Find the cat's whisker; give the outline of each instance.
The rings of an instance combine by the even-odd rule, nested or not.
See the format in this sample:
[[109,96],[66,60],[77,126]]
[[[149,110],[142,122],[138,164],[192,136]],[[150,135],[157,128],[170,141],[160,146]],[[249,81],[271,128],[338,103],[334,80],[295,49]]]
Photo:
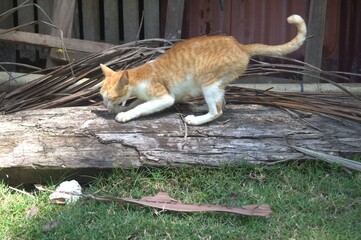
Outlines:
[[121,106],[124,107],[126,104],[127,100],[126,100],[122,102]]

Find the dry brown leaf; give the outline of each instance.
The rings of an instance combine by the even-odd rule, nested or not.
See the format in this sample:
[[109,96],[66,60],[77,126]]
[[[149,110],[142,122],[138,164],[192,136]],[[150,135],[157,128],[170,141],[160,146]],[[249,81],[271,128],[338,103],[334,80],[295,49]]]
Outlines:
[[[62,192],[74,196],[89,198],[104,202],[108,202],[110,201],[123,203],[125,202],[139,204],[145,206],[152,207],[164,210],[176,211],[181,212],[222,212],[233,213],[248,216],[256,216],[269,217],[272,212],[268,204],[258,205],[249,205],[238,207],[230,207],[214,205],[198,205],[184,204],[179,200],[172,198],[165,192],[159,192],[156,196],[146,197],[139,199],[135,199],[127,197],[98,196],[90,194],[85,194],[73,192]],[[49,191],[42,187],[38,190],[45,191]]]
[[35,205],[32,205],[28,211],[26,213],[26,217],[27,219],[35,217],[39,212],[39,208]]
[[[100,201],[107,202],[111,201],[118,202],[125,202],[139,204],[145,206],[166,210],[181,212],[222,212],[233,213],[248,216],[255,216],[270,217],[272,211],[268,204],[260,205],[249,205],[238,207],[231,207],[212,205],[198,205],[184,204],[179,200],[169,197],[168,193],[164,192],[160,192],[155,196],[150,197],[146,197],[139,199],[135,199],[127,197],[109,197],[90,195],[79,194],[75,195],[94,199]],[[72,192],[67,194],[73,194]]]
[[146,206],[158,208],[164,210],[168,210],[182,212],[225,212],[238,214],[248,216],[258,216],[269,217],[272,212],[268,204],[260,205],[249,205],[238,207],[229,207],[213,205],[192,205],[183,203],[179,200],[169,197],[168,193],[164,192],[159,192],[156,196],[152,197],[146,197],[139,199],[134,199],[125,197],[119,198],[125,201],[140,204]]
[[59,224],[60,223],[56,220],[52,220],[48,222],[42,226],[42,231],[44,232],[52,230],[56,228]]

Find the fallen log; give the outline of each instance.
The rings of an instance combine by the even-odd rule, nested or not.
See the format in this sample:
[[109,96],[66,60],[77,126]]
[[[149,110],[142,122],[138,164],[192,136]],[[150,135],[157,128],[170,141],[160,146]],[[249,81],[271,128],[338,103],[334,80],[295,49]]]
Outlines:
[[310,158],[289,146],[300,147],[335,155],[361,153],[361,123],[313,114],[301,114],[296,118],[277,108],[257,105],[227,105],[222,117],[204,126],[186,126],[182,120],[181,114],[189,114],[188,109],[174,107],[164,112],[140,118],[127,123],[121,124],[114,121],[114,114],[109,114],[104,107],[93,106],[24,111],[9,115],[0,116],[0,177],[11,183],[38,183],[50,178],[54,180],[61,177],[83,174],[90,175],[100,170],[148,166],[204,165],[217,167],[223,164],[236,164],[244,162],[269,164],[279,161]]

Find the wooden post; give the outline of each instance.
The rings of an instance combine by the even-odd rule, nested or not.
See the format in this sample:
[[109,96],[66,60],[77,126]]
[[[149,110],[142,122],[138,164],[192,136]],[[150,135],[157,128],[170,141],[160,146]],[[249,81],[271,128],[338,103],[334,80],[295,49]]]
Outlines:
[[[323,45],[325,26],[326,14],[327,0],[310,0],[310,4],[308,26],[308,36],[313,36],[312,38],[308,39],[306,43],[305,58],[305,62],[310,64],[316,67],[321,68],[323,49]],[[304,76],[303,79],[304,82],[313,82],[316,80],[318,83],[318,79],[306,76]]]
[[82,1],[83,17],[83,27],[84,39],[94,41],[99,41],[100,39],[100,26],[99,5],[99,1],[97,0],[85,0],[87,1]]
[[[27,7],[21,8],[18,11],[18,23],[19,25],[29,23],[33,21],[34,21],[34,13],[32,5]],[[20,54],[20,58],[26,58],[33,62],[35,62],[36,58],[36,48],[32,46],[28,46],[20,45],[18,48]],[[34,25],[32,25],[19,29],[22,31],[30,32],[34,33],[35,29]],[[24,3],[27,0],[17,0],[17,4],[18,6]],[[33,0],[31,0],[26,3],[26,5],[33,3]]]
[[[52,17],[53,23],[63,31],[63,37],[66,38],[70,38],[72,33],[72,28],[74,13],[75,5],[76,1],[75,0],[71,0],[65,1],[58,0],[54,1]],[[57,57],[57,49],[51,49],[49,56],[47,60],[47,67],[58,65],[56,61],[54,61]],[[57,29],[52,28],[51,31],[51,35],[54,36],[59,37],[60,40],[59,30]]]
[[171,0],[173,1],[168,1],[167,10],[166,22],[165,31],[165,38],[168,39],[180,39],[181,37],[182,26],[183,18],[184,4],[185,0]]
[[144,34],[146,39],[149,38],[159,38],[160,25],[159,22],[159,0],[145,0],[144,3]]
[[[0,62],[16,62],[16,54],[15,45],[2,42],[0,42]],[[3,28],[8,29],[14,26],[13,17],[13,15],[10,15],[2,21],[0,23],[0,28]],[[0,6],[0,13],[4,13],[5,12],[13,7],[13,1],[11,0],[2,0]],[[9,71],[14,71],[15,67],[11,65],[6,65],[2,66],[4,67]],[[1,72],[4,69],[0,69]]]
[[110,0],[104,0],[104,24],[105,42],[115,44],[119,44],[119,22],[118,5],[118,1]]
[[[54,20],[53,14],[54,10],[54,1],[42,0],[37,0],[37,3],[45,12],[51,19],[52,20]],[[52,27],[44,23],[39,23],[39,33],[42,34],[48,34],[50,35],[52,31]],[[38,20],[40,21],[49,22],[49,20],[42,11],[38,10]]]
[[76,3],[74,11],[73,25],[72,38],[79,39],[81,39],[80,34],[80,28],[81,30],[79,15],[79,4],[78,6],[79,1],[76,1]]
[[[49,16],[52,20],[53,19],[52,15],[53,7],[53,1],[43,0],[37,0],[37,4],[43,9],[48,16],[48,17],[40,10],[38,8],[38,20],[51,23],[50,22],[48,18]],[[39,23],[39,33],[42,34],[46,34],[50,35],[52,28],[52,27],[44,23]],[[49,49],[45,48],[38,48],[39,52],[39,57],[42,59],[48,59],[49,53]]]
[[138,1],[130,0],[123,0],[123,12],[124,32],[124,42],[128,42],[135,41],[136,39],[139,27],[139,10]]

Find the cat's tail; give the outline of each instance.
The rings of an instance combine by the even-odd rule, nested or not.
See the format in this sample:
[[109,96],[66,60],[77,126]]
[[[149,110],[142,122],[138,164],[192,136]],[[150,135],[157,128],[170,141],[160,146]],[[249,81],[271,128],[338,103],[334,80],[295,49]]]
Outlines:
[[307,30],[306,25],[302,17],[298,15],[293,15],[287,18],[288,23],[296,25],[298,32],[295,38],[288,42],[284,44],[278,45],[270,45],[256,44],[242,45],[242,48],[246,50],[250,56],[258,55],[263,56],[283,56],[295,51],[299,49],[305,41],[306,37]]

